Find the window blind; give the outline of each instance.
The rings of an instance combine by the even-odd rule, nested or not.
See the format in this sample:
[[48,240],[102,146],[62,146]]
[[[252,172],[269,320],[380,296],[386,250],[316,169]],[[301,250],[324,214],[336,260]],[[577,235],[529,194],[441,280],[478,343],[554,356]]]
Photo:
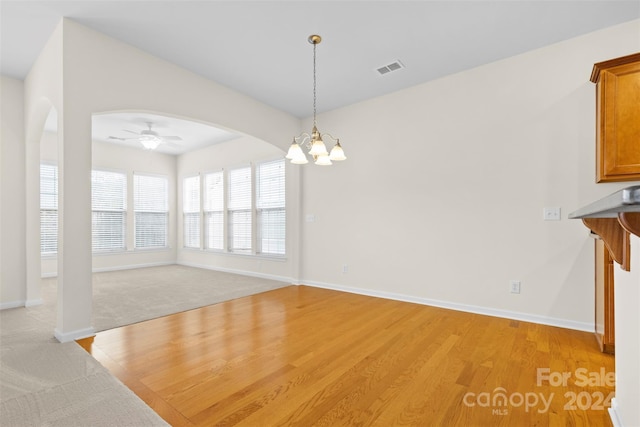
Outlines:
[[155,248],[167,246],[168,221],[168,181],[166,177],[153,176],[140,174],[134,174],[134,210],[135,248]]
[[251,166],[230,170],[228,176],[228,231],[229,241],[228,245],[229,251],[236,252],[250,252],[252,248],[252,183],[252,179]]
[[58,222],[58,169],[56,165],[40,164],[40,230],[41,254],[53,254],[57,253]]
[[124,250],[125,246],[126,212],[126,175],[122,173],[92,170],[92,246],[94,252]]
[[257,226],[259,252],[264,254],[285,255],[286,228],[285,201],[285,163],[283,158],[274,161],[259,163],[256,169],[256,203],[258,227]]
[[183,242],[184,247],[191,248],[200,248],[200,175],[185,178],[183,182]]
[[224,186],[223,171],[205,174],[204,208],[205,220],[205,248],[221,250],[224,249]]

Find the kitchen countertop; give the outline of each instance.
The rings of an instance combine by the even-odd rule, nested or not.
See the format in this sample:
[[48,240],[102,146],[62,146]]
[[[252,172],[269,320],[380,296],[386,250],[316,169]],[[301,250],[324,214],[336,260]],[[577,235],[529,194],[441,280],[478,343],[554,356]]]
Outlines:
[[596,201],[569,214],[568,218],[572,219],[593,218],[616,218],[620,212],[640,212],[640,185],[627,187],[612,194]]

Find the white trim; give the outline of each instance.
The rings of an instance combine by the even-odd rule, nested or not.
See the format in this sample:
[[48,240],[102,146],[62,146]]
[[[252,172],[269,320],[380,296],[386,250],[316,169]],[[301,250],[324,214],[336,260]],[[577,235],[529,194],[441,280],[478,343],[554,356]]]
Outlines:
[[10,309],[14,308],[25,307],[27,301],[23,300],[18,300],[20,301],[15,301],[0,303],[0,310]]
[[594,324],[586,322],[579,322],[566,319],[555,318],[531,314],[464,304],[431,299],[411,296],[388,292],[349,287],[319,282],[308,281],[302,280],[301,284],[316,287],[336,290],[345,292],[419,304],[478,314],[510,319],[582,331],[589,332],[594,332]]
[[93,327],[82,329],[66,333],[62,333],[56,328],[54,331],[54,336],[60,343],[64,343],[73,341],[79,339],[95,336],[95,331]]
[[125,270],[135,269],[142,268],[163,266],[170,265],[174,265],[175,263],[171,261],[169,262],[158,262],[152,263],[138,264],[121,266],[107,267],[99,268],[95,268],[91,271],[94,273],[107,272]]
[[[171,261],[165,262],[158,262],[152,263],[138,264],[119,266],[107,267],[91,269],[93,273],[117,271],[134,269],[152,267],[171,265],[177,264]],[[53,272],[51,273],[46,273],[41,275],[41,278],[50,278],[57,277],[57,272]]]
[[293,279],[290,277],[260,273],[251,271],[232,269],[226,268],[203,264],[194,263],[188,262],[177,262],[176,264],[189,267],[200,268],[209,270],[225,272],[247,276],[279,281],[294,284]]
[[28,308],[29,307],[41,305],[43,304],[43,300],[40,298],[39,299],[27,300],[25,302],[24,306]]
[[618,414],[618,406],[616,398],[611,399],[611,406],[608,410],[610,418],[614,427],[623,427],[623,423],[622,423]]

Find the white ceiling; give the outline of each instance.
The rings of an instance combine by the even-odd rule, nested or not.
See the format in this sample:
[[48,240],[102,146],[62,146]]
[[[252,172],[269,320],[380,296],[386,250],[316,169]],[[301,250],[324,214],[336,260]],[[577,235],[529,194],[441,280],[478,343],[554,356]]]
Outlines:
[[[163,1],[108,1],[96,0],[74,1],[0,1],[0,73],[22,80],[58,22],[63,16],[128,43],[300,118],[312,115],[312,46],[306,41],[309,34],[320,34],[324,39],[317,49],[318,113],[385,94],[613,25],[640,18],[640,1],[583,0],[413,1],[242,1],[195,1],[185,0]],[[375,69],[398,60],[406,67],[382,76]]]

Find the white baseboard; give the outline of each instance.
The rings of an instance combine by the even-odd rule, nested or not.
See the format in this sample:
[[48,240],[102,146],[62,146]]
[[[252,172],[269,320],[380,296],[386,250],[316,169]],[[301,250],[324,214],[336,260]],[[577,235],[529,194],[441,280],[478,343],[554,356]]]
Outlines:
[[491,308],[417,297],[388,292],[349,287],[319,282],[309,281],[302,280],[301,284],[351,293],[394,300],[408,302],[466,312],[535,323],[588,332],[594,332],[595,328],[594,324],[587,322],[580,322],[564,319],[554,318],[543,316]]
[[616,398],[611,399],[611,406],[608,410],[610,418],[614,427],[623,427],[623,425],[618,415],[617,409],[618,407]]
[[[109,267],[98,268],[92,269],[92,273],[108,272],[134,269],[152,267],[171,265],[176,264],[173,262],[157,262],[155,263],[150,263],[130,265]],[[50,278],[57,277],[57,272],[51,272],[47,273],[41,274],[41,278]]]
[[19,300],[21,301],[12,301],[8,302],[0,303],[0,310],[10,309],[14,308],[25,307],[27,301],[23,300]]
[[57,340],[62,343],[70,342],[79,339],[95,336],[95,331],[93,327],[82,329],[70,332],[65,333],[61,333],[57,328],[54,331],[54,335]]
[[91,271],[94,273],[117,271],[135,269],[161,266],[174,265],[174,262],[156,262],[154,263],[150,263],[130,265],[110,267],[95,268]]
[[39,299],[27,300],[24,305],[25,307],[29,307],[41,305],[43,304],[43,300],[41,298],[37,298]]
[[203,264],[192,263],[188,262],[177,262],[176,264],[185,266],[210,270],[230,273],[272,280],[291,283],[294,284],[292,278],[283,276],[267,274],[258,272],[249,271],[233,269]]
[[38,306],[43,304],[43,299],[35,299],[33,300],[23,300],[15,301],[0,303],[0,310],[15,308],[28,307]]

